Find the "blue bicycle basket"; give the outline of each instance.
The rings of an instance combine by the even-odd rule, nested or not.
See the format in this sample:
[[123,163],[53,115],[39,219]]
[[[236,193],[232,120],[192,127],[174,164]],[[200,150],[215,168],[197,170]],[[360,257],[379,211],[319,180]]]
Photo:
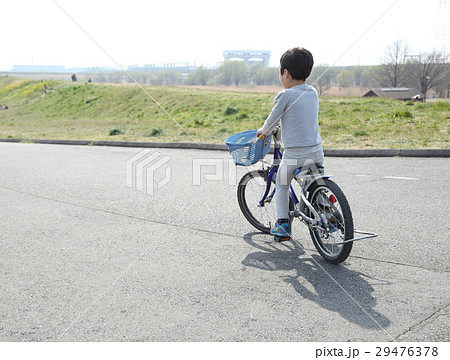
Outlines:
[[226,139],[225,142],[232,157],[236,165],[248,166],[254,164],[266,156],[270,149],[272,135],[267,136],[264,140],[256,138],[256,134],[257,130],[251,130],[238,133],[231,136]]

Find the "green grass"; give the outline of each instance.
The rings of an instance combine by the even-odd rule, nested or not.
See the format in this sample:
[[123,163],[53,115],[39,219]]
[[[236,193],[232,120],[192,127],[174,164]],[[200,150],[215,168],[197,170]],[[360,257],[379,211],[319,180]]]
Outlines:
[[[160,108],[139,86],[129,85],[70,83],[52,81],[46,82],[50,91],[44,96],[44,83],[37,81],[0,77],[0,102],[8,104],[9,110],[0,110],[0,138],[34,138],[141,141],[204,142],[223,143],[226,137],[237,132],[261,127],[273,104],[274,93],[247,92],[165,87],[145,87],[145,89],[164,109]],[[324,147],[331,148],[449,148],[450,103],[442,101],[431,103],[406,103],[389,99],[363,98],[336,98],[320,97],[319,125]]]

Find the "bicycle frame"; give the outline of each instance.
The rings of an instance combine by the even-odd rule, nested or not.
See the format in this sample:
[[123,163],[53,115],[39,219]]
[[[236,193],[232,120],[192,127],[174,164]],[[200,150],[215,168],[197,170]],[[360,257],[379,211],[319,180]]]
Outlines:
[[[276,183],[276,177],[274,180],[274,174],[277,173],[279,166],[279,162],[282,158],[282,153],[279,147],[275,147],[274,152],[274,160],[269,172],[267,179],[266,188],[265,192],[262,198],[259,203],[260,206],[263,206],[268,194],[270,190],[270,186],[272,182]],[[298,204],[300,202],[299,201],[291,184],[290,187],[290,194],[293,200],[294,204]],[[276,188],[275,188],[270,196],[270,200],[274,196]]]
[[[315,182],[324,179],[334,177],[333,175],[328,175],[315,172],[304,174],[298,172],[298,169],[294,177],[301,187],[301,198],[299,200],[291,183],[290,187],[290,197],[293,201],[294,205],[294,211],[289,212],[292,217],[300,217],[303,222],[312,230],[320,230],[324,231],[328,224],[327,218],[318,214],[318,213],[307,199],[306,195],[309,187]],[[266,201],[271,201],[275,194],[276,186],[269,196],[269,193],[272,182],[276,184],[276,175],[280,162],[283,156],[281,150],[281,142],[279,138],[279,127],[272,133],[274,141],[274,153],[273,162],[269,163],[262,160],[263,163],[269,164],[269,172],[267,176],[266,187],[264,194],[257,206],[263,207]],[[354,233],[362,234],[363,236],[335,243],[335,245],[341,245],[346,243],[364,239],[372,238],[378,236],[376,233],[361,231],[354,229]],[[303,211],[305,207],[309,209],[314,218],[307,216]]]
[[[300,217],[310,227],[316,229],[318,228],[322,230],[324,229],[320,226],[319,226],[321,218],[317,212],[307,199],[306,194],[308,188],[313,182],[321,178],[329,178],[333,176],[321,174],[305,175],[297,178],[297,172],[295,177],[301,187],[301,202],[298,198],[291,183],[289,193],[294,205],[294,211],[291,211],[291,215],[295,217]],[[280,141],[278,137],[278,129],[273,132],[274,144],[275,142],[273,162],[270,166],[268,176],[267,174],[266,189],[258,205],[263,208],[264,203],[272,199],[276,191],[276,186],[270,195],[269,194],[271,184],[276,182],[276,176],[282,156]],[[309,217],[302,211],[305,204],[314,216],[314,219]]]

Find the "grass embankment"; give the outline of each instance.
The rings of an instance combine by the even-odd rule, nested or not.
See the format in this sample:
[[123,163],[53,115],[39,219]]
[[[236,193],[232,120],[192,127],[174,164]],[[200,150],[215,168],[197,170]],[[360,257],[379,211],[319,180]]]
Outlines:
[[[185,88],[145,87],[148,93],[172,116],[174,121],[137,85],[122,85],[71,83],[48,81],[49,93],[44,96],[44,83],[37,81],[0,77],[0,102],[9,106],[9,110],[0,110],[0,138],[36,138],[102,140],[192,142],[191,136],[195,141],[222,143],[227,136],[237,132],[260,127],[271,110],[274,93],[241,92]],[[319,123],[325,148],[449,148],[450,103],[441,101],[433,103],[406,103],[395,100],[370,98],[334,98],[320,97]]]

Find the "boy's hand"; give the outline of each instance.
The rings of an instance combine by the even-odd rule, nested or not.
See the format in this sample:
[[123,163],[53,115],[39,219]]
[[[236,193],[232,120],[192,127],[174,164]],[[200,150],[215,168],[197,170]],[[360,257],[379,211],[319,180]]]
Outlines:
[[259,129],[258,129],[256,133],[256,137],[258,137],[259,138],[262,134],[263,136],[262,128],[261,128]]

